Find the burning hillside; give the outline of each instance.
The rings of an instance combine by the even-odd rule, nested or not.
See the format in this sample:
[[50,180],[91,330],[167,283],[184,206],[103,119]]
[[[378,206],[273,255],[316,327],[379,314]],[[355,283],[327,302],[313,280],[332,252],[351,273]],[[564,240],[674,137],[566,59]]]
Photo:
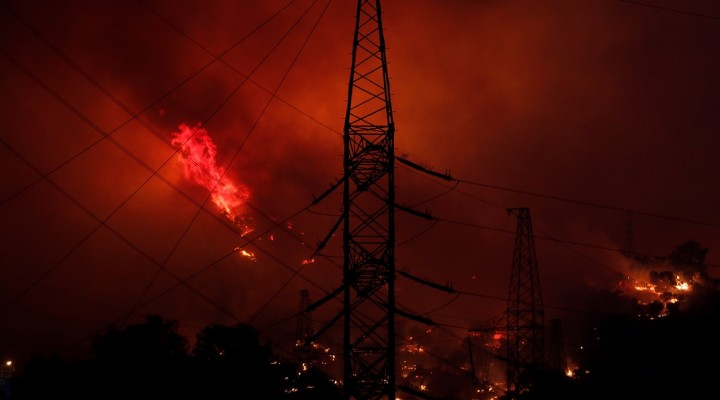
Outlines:
[[705,256],[708,250],[695,241],[689,241],[678,246],[666,257],[628,256],[631,264],[626,278],[618,283],[617,290],[624,295],[634,298],[644,309],[647,317],[653,318],[668,316],[674,309],[678,309],[692,298],[697,290],[716,288],[717,282],[708,275],[705,263]]

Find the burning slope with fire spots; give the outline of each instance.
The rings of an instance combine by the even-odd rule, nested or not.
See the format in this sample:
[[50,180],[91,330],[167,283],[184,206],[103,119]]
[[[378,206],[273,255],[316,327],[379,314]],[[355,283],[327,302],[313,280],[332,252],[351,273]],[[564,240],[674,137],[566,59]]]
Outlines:
[[695,241],[689,241],[678,246],[667,257],[659,257],[633,256],[629,257],[630,269],[626,278],[617,284],[617,290],[624,295],[634,298],[645,311],[645,316],[650,318],[663,317],[669,315],[673,309],[678,309],[690,300],[697,290],[710,289],[716,290],[718,286],[717,280],[713,279],[708,275],[705,263],[705,256],[708,250]]

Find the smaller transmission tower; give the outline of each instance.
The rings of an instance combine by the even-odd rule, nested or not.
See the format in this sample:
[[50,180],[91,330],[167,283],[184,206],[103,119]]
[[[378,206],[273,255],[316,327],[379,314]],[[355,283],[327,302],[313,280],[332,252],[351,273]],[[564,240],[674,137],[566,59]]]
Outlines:
[[521,394],[529,390],[532,385],[532,376],[543,367],[544,355],[544,311],[529,208],[514,208],[507,210],[518,218],[511,275],[507,312],[507,338],[508,362],[506,386],[507,390],[507,399],[516,399]]
[[295,352],[298,357],[304,363],[311,363],[315,361],[316,352],[312,344],[307,341],[313,337],[314,333],[310,311],[308,309],[311,303],[310,302],[309,293],[307,289],[302,289],[300,292],[300,297],[299,312],[297,322]]
[[562,323],[560,319],[552,319],[550,326],[549,349],[547,364],[547,369],[554,373],[565,373],[566,367]]

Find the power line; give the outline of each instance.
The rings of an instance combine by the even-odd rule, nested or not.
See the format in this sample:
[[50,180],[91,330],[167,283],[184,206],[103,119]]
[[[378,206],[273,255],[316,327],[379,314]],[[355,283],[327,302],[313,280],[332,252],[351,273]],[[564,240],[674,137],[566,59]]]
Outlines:
[[[448,191],[444,193],[447,193],[453,190],[452,188]],[[273,97],[277,99],[277,96],[275,96]],[[310,116],[306,114],[305,114],[303,115]],[[591,204],[587,204],[585,205],[589,205]],[[457,181],[456,184],[457,186]],[[469,182],[464,182],[467,183]],[[525,193],[528,194],[530,193]],[[615,250],[617,250],[616,248]]]
[[715,20],[720,20],[720,17],[706,14],[693,12],[679,9],[661,6],[643,2],[631,0],[617,0],[617,1],[634,5],[661,10],[690,16],[710,19]]
[[456,180],[460,182],[471,185],[520,194],[542,198],[570,203],[615,211],[634,214],[681,222],[720,228],[720,224],[716,223],[678,217],[638,210],[596,203],[558,196],[529,191],[513,188],[460,179]]
[[[109,132],[102,132],[103,136],[45,174],[41,173],[39,178],[25,186],[11,195],[0,201],[0,205],[7,203],[10,199],[14,198],[36,184],[42,181],[45,175],[49,176],[111,136],[132,121],[136,120],[149,130],[163,142],[172,148],[168,140],[140,117],[144,113],[156,105],[218,61],[225,55],[247,39],[280,14],[297,0],[291,0],[284,6],[242,37],[231,46],[217,55],[209,62],[178,83],[154,101],[137,113],[134,113],[77,64],[49,40],[37,29],[5,2],[1,2],[5,9],[9,13],[35,35],[49,48],[72,67],[84,78],[132,116]],[[8,59],[42,87],[47,85],[38,83],[40,79],[36,77],[26,68],[13,59]],[[87,117],[74,113],[88,123]],[[58,95],[52,94],[57,100]],[[4,57],[9,58],[7,52]],[[99,131],[93,124],[89,124]]]
[[[546,234],[541,236],[536,235],[535,238],[542,240],[550,241],[559,243],[607,251],[621,253],[628,253],[626,250],[614,247],[600,245],[589,243],[556,238]],[[515,232],[507,229],[500,228],[449,219],[438,217],[434,217],[439,221],[480,229],[492,231],[507,234],[515,234]],[[633,252],[631,255],[639,257],[661,260],[664,256]],[[708,267],[720,267],[720,264],[704,264]],[[626,275],[616,270],[606,267],[605,268],[622,275]]]
[[[552,305],[544,304],[544,307],[547,308],[573,312],[577,313],[597,315],[608,315],[610,314],[576,308],[556,305]],[[469,291],[458,290],[457,293],[465,295],[493,300],[504,302],[509,301],[506,297],[490,295],[482,293]],[[467,329],[472,329],[468,327]]]
[[476,181],[451,177],[443,180],[449,180],[457,182],[454,186],[449,186],[426,174],[420,172],[413,168],[406,167],[407,169],[436,184],[444,187],[448,190],[439,195],[428,200],[429,201],[446,194],[452,191],[494,207],[502,209],[508,209],[506,207],[471,194],[457,189],[457,184],[462,183],[469,185],[509,192],[541,198],[608,210],[634,214],[686,223],[708,226],[716,228],[720,228],[720,224],[712,222],[703,221],[634,209],[591,202],[554,195],[530,191],[504,186],[489,184]]
[[[630,212],[635,214],[671,220],[675,221],[716,227],[720,227],[720,224],[666,215],[658,213],[654,213],[626,208],[595,203],[558,196],[532,192],[513,188],[460,179],[455,179],[458,182],[500,190],[565,202],[622,212]],[[213,54],[211,51],[195,40],[165,18],[163,18],[155,11],[145,4],[140,2],[176,30],[184,36],[200,47],[209,54]],[[325,128],[341,136],[340,132],[318,120],[305,112],[295,107],[281,99],[278,99]],[[680,12],[682,11],[678,10],[655,6],[635,1],[625,0],[618,0],[618,1],[667,10]],[[707,15],[690,13],[690,15],[707,17]],[[491,205],[497,206],[498,205],[482,200]],[[457,190],[460,193],[464,193]]]
[[[276,94],[277,90],[277,88],[272,92],[268,92],[271,94],[271,98],[279,99]],[[307,114],[299,110],[297,111],[299,111],[322,125],[330,129],[327,125],[322,124],[321,122],[314,119]],[[305,244],[303,240],[302,239],[295,237],[291,232],[291,236],[297,240]],[[288,268],[292,271],[294,272],[294,276],[298,275],[300,273],[287,266],[286,267]],[[261,211],[254,207],[249,203],[247,204],[254,208],[252,209],[257,212]],[[252,79],[248,76],[243,75],[246,79],[250,80]],[[265,214],[260,214],[271,220],[273,220],[271,218],[264,215]],[[219,60],[224,63],[224,61],[220,60],[219,57],[216,57],[216,60]],[[328,5],[326,5],[325,10],[329,6],[329,2],[328,1]],[[184,34],[184,36],[190,38],[188,35]],[[333,264],[334,265],[339,268],[339,265]],[[306,278],[301,275],[300,276],[307,280],[307,278]],[[185,282],[181,282],[182,285]],[[181,285],[177,285],[175,287],[179,286]],[[193,40],[193,42],[197,42],[195,41]],[[285,75],[287,76],[287,72]],[[323,14],[325,11],[324,9]],[[201,270],[204,271],[205,269]],[[316,25],[317,27],[317,22]]]
[[[0,48],[0,52],[12,63],[31,78],[37,84],[58,100],[62,104],[105,137],[109,136],[96,125],[86,116],[74,107],[5,51]],[[60,187],[47,176],[43,176],[43,179],[49,182],[49,183],[92,217],[98,221],[103,221],[95,215],[70,194]],[[142,250],[112,228],[101,223],[97,228],[104,226],[119,238],[144,257],[157,266],[159,263]],[[198,292],[176,276],[170,272],[166,271],[170,275],[207,301],[209,301],[220,310],[237,320],[231,313],[218,305],[213,303],[205,296]],[[20,159],[31,167],[38,175],[43,175],[41,171],[11,147],[5,141],[0,142]],[[27,291],[11,302],[11,305],[15,303],[34,287],[38,284],[53,270],[62,263],[66,256],[38,279]],[[152,172],[156,174],[152,169],[112,138],[108,138],[117,146],[126,152],[130,156]],[[163,181],[206,212],[210,212],[203,208],[188,195],[168,181]],[[227,222],[210,213],[217,220],[222,222],[224,226],[234,229],[234,227],[228,225]],[[256,246],[256,248],[271,256],[275,260],[280,261],[268,253],[263,249]],[[286,267],[294,271],[291,267],[287,266]],[[8,305],[2,312],[8,308]],[[78,247],[83,243],[79,243]]]
[[[35,29],[24,20],[20,21],[25,24],[27,28],[40,37],[42,41],[52,49],[59,55],[67,62],[72,66],[84,77],[96,86],[104,94],[108,96],[129,113],[132,114],[132,112],[126,107],[116,98],[108,91],[104,88],[88,74],[70,59],[59,49],[53,45],[46,39]],[[103,139],[108,138],[110,135],[104,132],[88,118],[78,110],[76,109],[66,101],[62,97],[56,93],[41,81],[28,70],[21,65],[15,60],[8,54],[4,53],[5,56],[19,68],[33,79],[38,84],[51,94],[63,104],[76,114],[76,115],[82,119],[100,133],[103,134]],[[204,204],[198,204],[178,188],[173,185],[168,181],[164,179],[158,175],[158,171],[152,169],[140,159],[123,147],[121,146],[110,137],[109,140],[126,152],[130,156],[142,165],[147,169],[153,173],[153,175],[157,176],[167,184],[174,188],[177,191],[182,194],[187,198],[197,205],[199,210],[203,210],[207,212],[204,208]],[[305,46],[310,35],[309,34],[300,50],[293,61],[292,65],[288,69],[288,70],[283,78],[280,82],[275,90],[275,93],[279,89],[280,85],[287,75],[297,59],[297,57]],[[157,136],[161,137],[165,143],[172,147],[173,146],[166,141],[159,133],[146,124],[143,124]],[[224,105],[232,94],[222,102],[208,118],[208,120],[217,112],[222,105]],[[110,218],[110,216],[121,207],[125,203],[136,193],[141,189],[139,188],[118,207],[106,220]],[[314,2],[306,11],[296,22],[293,27],[297,25],[297,24],[307,13],[312,7],[316,3]],[[76,248],[77,248],[95,232],[103,223],[99,226],[85,238],[82,242],[78,244]],[[257,65],[253,72],[268,58],[267,54],[264,59]],[[268,55],[274,51],[278,45],[277,43],[273,48],[268,54]],[[289,31],[280,39],[282,41],[288,35]],[[143,293],[146,293],[152,283],[151,282]],[[133,118],[136,118],[140,120],[139,115],[133,115]],[[15,13],[14,14],[18,18],[22,18]],[[167,257],[166,262],[172,254],[172,253]],[[68,256],[74,252],[72,249]],[[37,172],[41,175],[43,174],[38,170]],[[157,271],[159,272],[165,268],[162,268]],[[158,274],[156,274],[153,280],[154,281]],[[177,244],[173,249],[174,251],[177,247]],[[63,262],[61,260],[57,265]],[[223,54],[230,50],[229,48],[227,51],[223,53]],[[147,184],[147,180],[143,185],[143,187],[146,182]],[[327,10],[327,4],[325,8]],[[317,27],[317,21],[315,25]],[[67,257],[63,257],[64,260]],[[161,166],[158,170],[163,167]],[[276,16],[279,12],[275,14]],[[318,18],[319,23],[320,18]],[[313,26],[313,31],[315,29]],[[253,32],[257,30],[256,28]],[[236,46],[239,42],[235,44]],[[131,118],[128,122],[132,120]],[[278,225],[276,223],[275,227]],[[182,237],[179,239],[182,240]],[[176,152],[180,150],[176,150]],[[152,176],[148,180],[153,177]],[[251,132],[252,134],[252,129]],[[246,138],[247,140],[247,135]]]
[[[209,55],[242,77],[247,79],[254,84],[260,89],[271,95],[277,100],[314,122],[328,130],[342,136],[341,132],[321,121],[292,104],[269,89],[268,89],[232,65],[220,58],[223,55],[228,52],[224,52],[219,56],[217,55],[205,46],[188,34],[167,18],[141,0],[137,0],[140,4],[149,10],[163,22],[167,24],[174,30],[189,40]],[[286,5],[286,7],[291,3],[295,1],[294,0]]]
[[[330,5],[330,0],[328,0],[325,5],[322,11],[302,45],[299,52],[298,52],[291,65],[285,73],[279,84],[278,84],[273,93],[273,98],[288,75],[292,67],[298,58],[301,52],[305,47],[312,34],[315,30]],[[268,306],[295,277],[298,274],[309,264],[303,264],[291,277],[287,279],[285,283],[266,301],[260,309],[250,320],[250,323]]]
[[[488,184],[469,180],[459,179],[453,179],[458,183],[462,183],[537,197],[566,202],[587,206],[622,212],[628,212],[640,215],[682,222],[702,225],[714,227],[720,227],[720,224],[709,222],[655,213],[615,206],[607,205],[558,196],[528,191],[520,189]],[[216,57],[220,62],[234,70],[237,73],[247,78],[256,85],[270,94],[275,98],[323,127],[342,137],[342,133],[319,120],[302,110],[294,106],[262,86],[217,56],[205,46],[200,43],[155,10],[140,0],[138,2],[179,33],[195,44],[207,53]],[[618,0],[618,1],[648,6],[647,4],[626,0]],[[448,192],[445,192],[440,195],[428,199],[418,204],[423,204],[436,198],[444,195]],[[506,208],[485,200],[475,198],[490,205]],[[454,191],[473,197],[475,197],[471,195],[453,188],[448,191]],[[670,11],[677,11],[672,9],[666,9]],[[654,7],[664,9],[663,7]],[[704,16],[698,14],[695,16]]]
[[[217,179],[214,187],[212,188],[178,240],[170,253],[167,257],[163,266],[167,263],[191,228],[207,202],[212,198],[212,194],[217,190],[227,172],[234,161],[243,149],[249,138],[255,131],[260,121],[268,109],[274,97],[270,97],[262,110],[228,162]],[[252,76],[255,72],[285,39],[307,14],[318,1],[314,0],[306,10],[276,43],[263,59],[259,62],[249,75]],[[274,91],[275,94],[282,85],[299,56],[302,52],[315,29],[327,9],[327,4],[322,13],[321,13],[312,29],[299,49],[295,57],[282,78],[278,83]],[[215,111],[209,118],[212,118],[217,112],[239,89],[246,81],[247,81],[245,78]],[[154,283],[159,275],[160,269],[158,271],[142,293],[138,300],[139,303]]]
[[[2,139],[0,143],[32,169],[46,181],[51,184],[54,188],[67,197],[80,208],[99,223],[93,230],[48,270],[37,279],[32,285],[11,301],[9,305],[0,310],[0,314],[4,313],[11,306],[21,299],[58,267],[99,229],[104,226],[142,255],[154,264],[158,265],[158,261],[154,259],[112,228],[103,222],[104,221],[57,184],[48,176],[44,176],[38,168]],[[0,48],[0,53],[41,87],[77,116],[139,163],[178,192],[197,205],[191,197],[161,176],[144,162],[112,138],[85,115],[73,106],[10,55],[4,49]],[[172,276],[175,274],[167,272]]]
[[[0,311],[0,315],[4,314],[7,310],[23,298],[36,286],[61,264],[70,255],[66,254],[59,262],[55,264],[34,281],[32,285],[4,306]],[[93,232],[103,226],[113,234],[154,265],[159,267],[161,264],[144,251],[130,241],[116,230],[109,226],[101,224],[93,230]],[[47,182],[74,204],[96,221],[101,222],[102,219],[53,181],[47,178]],[[0,139],[0,143],[4,146],[27,165],[38,173],[39,169],[2,139]],[[213,301],[203,294],[189,286],[185,286],[197,295],[229,316],[236,319],[234,315]],[[173,272],[165,271],[176,280],[181,280]],[[73,248],[72,252],[76,251]]]

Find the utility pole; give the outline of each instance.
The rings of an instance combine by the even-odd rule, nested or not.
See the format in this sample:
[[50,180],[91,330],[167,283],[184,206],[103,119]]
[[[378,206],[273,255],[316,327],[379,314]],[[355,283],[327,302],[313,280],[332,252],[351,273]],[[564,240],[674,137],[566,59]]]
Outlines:
[[395,310],[394,282],[395,278],[394,175],[394,127],[390,97],[385,44],[381,15],[380,0],[358,0],[344,131],[343,253],[344,325],[343,345],[344,365],[343,381],[345,398],[395,400]]
[[518,218],[511,275],[507,312],[507,336],[508,362],[506,386],[507,390],[507,399],[517,399],[519,395],[529,390],[532,385],[532,377],[543,367],[544,353],[544,311],[529,208],[514,208],[507,210]]

